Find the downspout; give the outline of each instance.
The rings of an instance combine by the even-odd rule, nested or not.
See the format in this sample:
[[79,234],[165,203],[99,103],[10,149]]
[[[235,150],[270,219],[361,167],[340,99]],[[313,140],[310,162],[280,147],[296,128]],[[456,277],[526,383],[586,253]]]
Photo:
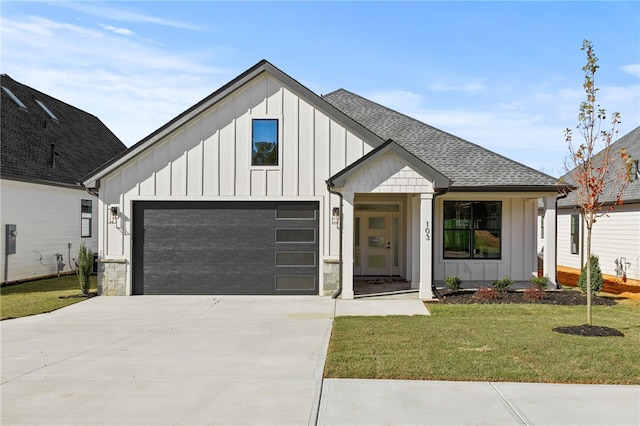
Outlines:
[[432,205],[432,233],[431,242],[432,246],[431,259],[432,270],[431,279],[432,280],[431,285],[432,292],[438,299],[442,299],[441,298],[437,291],[435,283],[435,275],[433,269],[435,262],[435,252],[436,254],[435,245],[435,238],[433,237],[435,234],[435,219],[436,201],[436,197],[442,195],[446,194],[449,190],[448,188],[442,190],[436,191],[434,193]]
[[339,203],[340,213],[338,221],[339,237],[339,276],[338,287],[336,291],[332,294],[331,298],[335,299],[341,294],[343,286],[343,194],[333,189],[333,184],[329,179],[326,182],[328,192],[338,196],[340,200]]
[[[558,201],[567,197],[569,193],[564,193],[557,196],[555,202],[555,240],[556,248],[554,252],[555,258],[555,272],[554,270],[556,289],[561,289],[561,285],[559,284],[557,271],[558,261],[558,252],[557,248],[558,232]],[[581,251],[582,254],[582,248]]]

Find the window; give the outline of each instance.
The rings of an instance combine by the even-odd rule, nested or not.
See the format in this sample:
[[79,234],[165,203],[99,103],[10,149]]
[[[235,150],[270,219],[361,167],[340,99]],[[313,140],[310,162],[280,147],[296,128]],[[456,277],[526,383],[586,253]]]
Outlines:
[[9,88],[2,86],[2,88],[16,104],[20,107],[25,109],[27,108],[25,104],[12,92]]
[[580,234],[580,216],[577,214],[571,214],[571,254],[580,254],[580,244],[579,240]]
[[92,237],[92,200],[86,200],[84,198],[81,202],[81,237]]
[[36,100],[37,104],[54,120],[58,120],[58,119],[48,107],[42,102],[38,100]]
[[501,221],[502,203],[498,201],[444,201],[444,258],[451,259],[501,259]]
[[253,119],[252,124],[252,166],[278,166],[278,119]]

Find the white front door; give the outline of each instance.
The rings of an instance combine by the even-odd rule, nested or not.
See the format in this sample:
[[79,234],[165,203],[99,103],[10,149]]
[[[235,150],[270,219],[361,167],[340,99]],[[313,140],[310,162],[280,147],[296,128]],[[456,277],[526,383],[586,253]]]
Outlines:
[[362,212],[356,214],[355,221],[354,274],[359,275],[384,276],[400,275],[400,214],[396,212]]

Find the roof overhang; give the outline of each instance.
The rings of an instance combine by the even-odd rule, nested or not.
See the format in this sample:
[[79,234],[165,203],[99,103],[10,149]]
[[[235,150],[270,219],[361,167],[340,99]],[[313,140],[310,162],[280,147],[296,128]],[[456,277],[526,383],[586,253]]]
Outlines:
[[343,187],[348,179],[353,176],[373,161],[386,155],[391,152],[399,157],[415,170],[419,174],[428,180],[433,181],[434,189],[438,190],[447,189],[451,184],[451,180],[438,171],[421,160],[391,139],[390,139],[330,178],[327,182],[331,187]]

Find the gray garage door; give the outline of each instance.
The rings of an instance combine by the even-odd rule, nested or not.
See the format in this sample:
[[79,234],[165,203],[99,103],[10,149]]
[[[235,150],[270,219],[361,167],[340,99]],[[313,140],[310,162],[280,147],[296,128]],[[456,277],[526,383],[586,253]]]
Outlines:
[[133,294],[218,295],[318,294],[318,202],[134,202],[133,209]]

